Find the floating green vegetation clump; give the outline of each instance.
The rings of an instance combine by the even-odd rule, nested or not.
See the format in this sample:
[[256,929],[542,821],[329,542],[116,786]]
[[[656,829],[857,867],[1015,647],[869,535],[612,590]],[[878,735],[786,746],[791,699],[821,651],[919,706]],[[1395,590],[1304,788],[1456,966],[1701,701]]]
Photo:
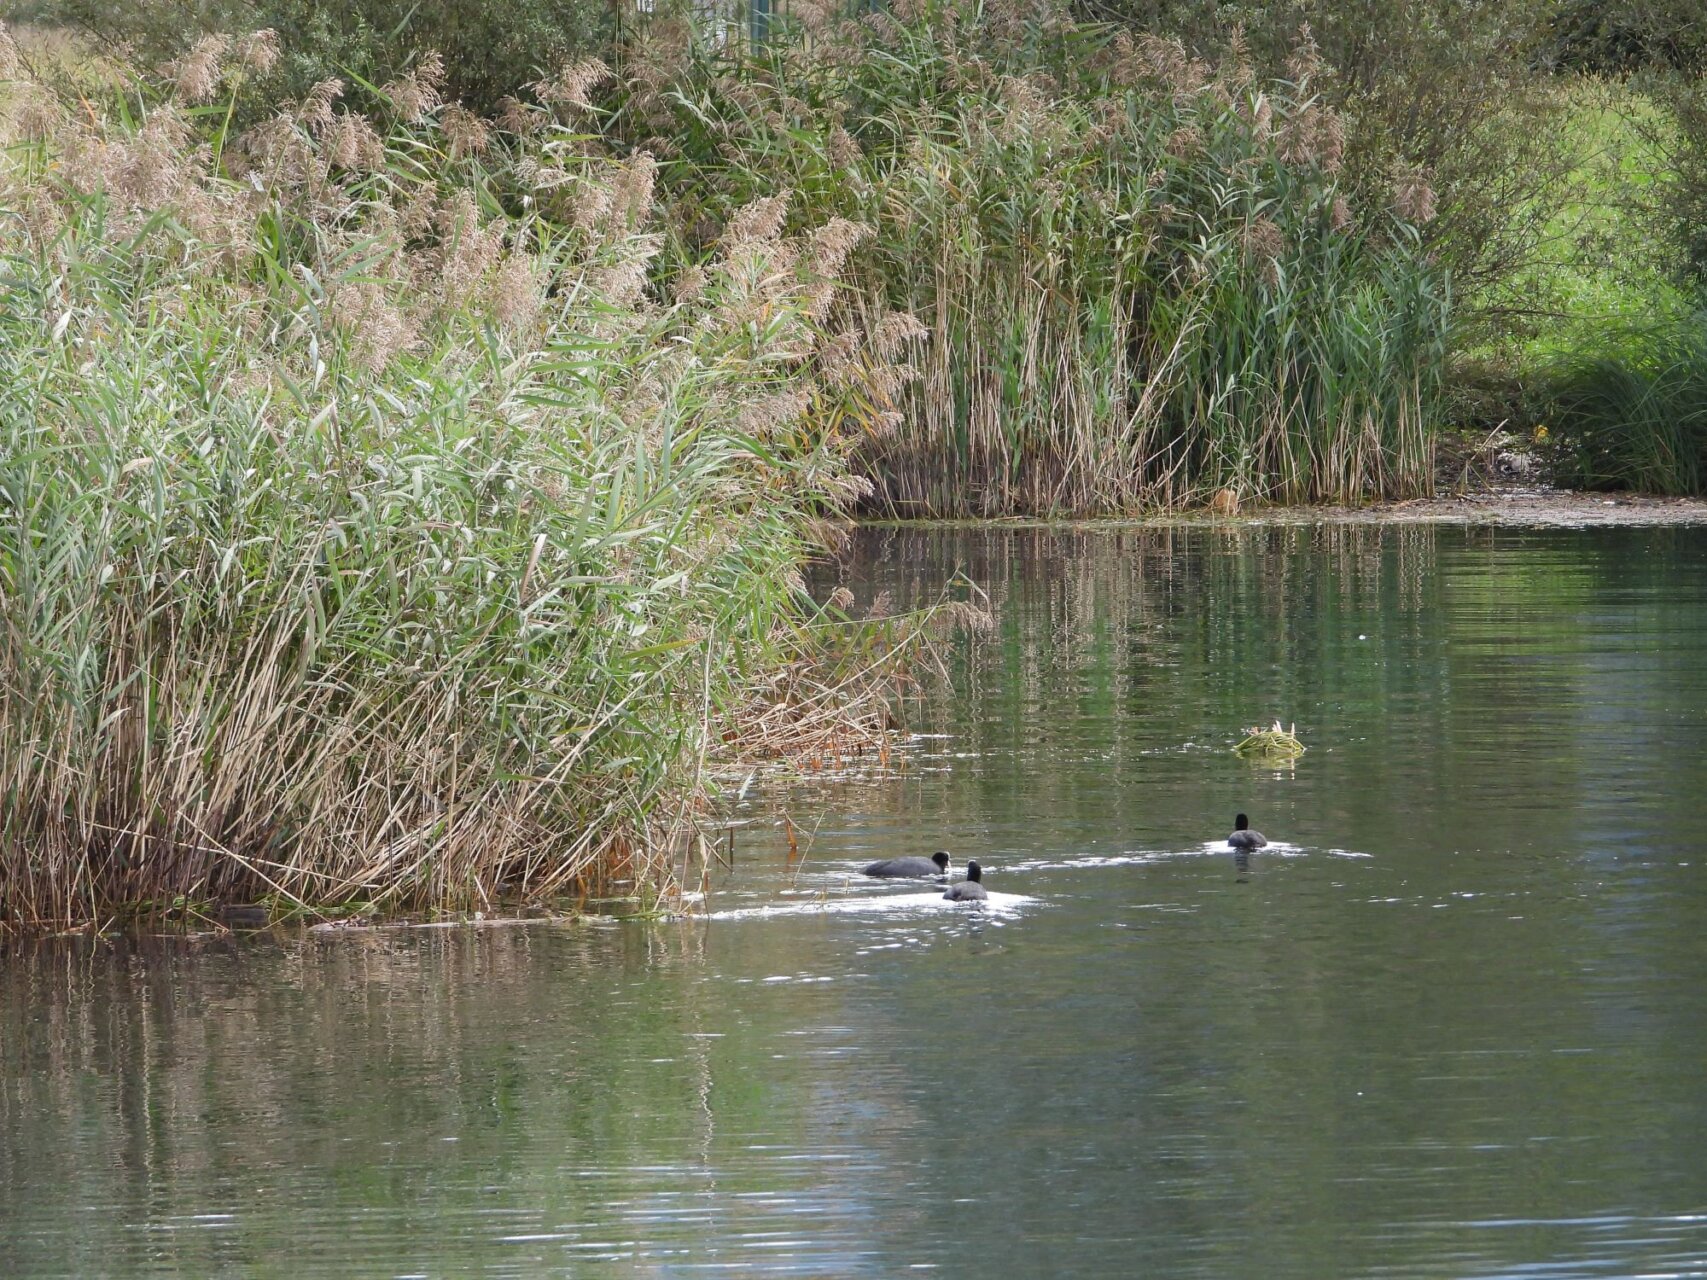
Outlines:
[[1275,759],[1294,759],[1303,754],[1306,748],[1295,733],[1295,724],[1284,729],[1277,718],[1269,729],[1253,726],[1246,730],[1246,737],[1235,746],[1234,750],[1242,756]]

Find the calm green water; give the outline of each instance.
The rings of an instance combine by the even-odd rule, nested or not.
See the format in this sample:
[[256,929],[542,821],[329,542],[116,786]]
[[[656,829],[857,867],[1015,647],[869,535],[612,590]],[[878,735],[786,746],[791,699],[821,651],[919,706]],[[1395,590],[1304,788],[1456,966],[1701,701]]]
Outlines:
[[[958,568],[996,604],[996,628],[950,642],[951,690],[916,709],[923,734],[891,777],[855,764],[824,783],[754,786],[733,872],[715,878],[706,920],[41,949],[0,958],[0,1275],[611,1275],[1397,1277],[1707,1276],[1707,832],[1695,810],[1707,789],[1707,530],[1479,531],[1412,527],[1122,533],[872,533],[844,578],[860,597],[930,594]],[[942,847],[982,858],[999,906],[978,916],[922,894],[848,878],[866,859]],[[1242,725],[1293,720],[1312,749],[1291,771],[1255,767],[1228,752]],[[1239,876],[1221,841],[1240,808],[1277,843]],[[778,820],[786,812],[807,856],[792,868]]]

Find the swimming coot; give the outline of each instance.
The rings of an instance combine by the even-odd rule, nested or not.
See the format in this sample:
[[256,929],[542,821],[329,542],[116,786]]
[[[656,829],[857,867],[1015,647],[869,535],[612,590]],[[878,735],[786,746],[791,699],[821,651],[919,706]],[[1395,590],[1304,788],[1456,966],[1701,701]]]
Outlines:
[[987,900],[987,893],[981,882],[981,866],[976,860],[970,860],[967,864],[967,878],[950,884],[942,897],[955,902]]
[[863,875],[886,878],[933,878],[947,875],[950,858],[948,852],[939,850],[929,858],[914,856],[894,858],[873,863],[863,868]]
[[1249,828],[1247,815],[1241,812],[1236,816],[1235,829],[1228,838],[1228,843],[1233,849],[1245,851],[1265,847],[1269,841],[1259,832]]

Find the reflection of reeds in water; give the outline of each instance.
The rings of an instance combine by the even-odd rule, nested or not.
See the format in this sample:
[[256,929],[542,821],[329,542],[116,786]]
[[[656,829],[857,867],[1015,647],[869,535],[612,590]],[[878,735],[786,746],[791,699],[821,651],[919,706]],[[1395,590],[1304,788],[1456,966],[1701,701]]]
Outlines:
[[904,608],[910,583],[928,599],[956,571],[990,596],[995,626],[958,637],[945,646],[948,687],[909,711],[909,723],[940,737],[919,744],[939,773],[902,792],[927,823],[941,824],[944,811],[977,823],[996,813],[1008,821],[1076,822],[1093,813],[1098,837],[1160,820],[1177,803],[1214,807],[1216,779],[1290,767],[1293,761],[1241,761],[1229,752],[1254,709],[1285,709],[1298,716],[1309,749],[1297,771],[1332,769],[1347,743],[1379,739],[1378,707],[1406,704],[1439,736],[1454,733],[1455,683],[1462,661],[1445,642],[1462,576],[1449,571],[1457,532],[1427,525],[1321,524],[1216,526],[1182,523],[1124,527],[872,528],[858,535],[850,583],[862,592],[888,587]]
[[571,70],[509,133],[440,101],[441,69],[425,58],[373,119],[345,110],[333,81],[239,134],[190,104],[229,100],[276,50],[271,40],[210,40],[122,104],[64,107],[49,85],[7,86],[0,312],[0,791],[0,927],[86,918],[138,899],[251,897],[486,907],[499,892],[546,894],[668,879],[668,851],[687,847],[708,753],[735,749],[828,751],[876,739],[909,624],[903,619],[856,628],[805,599],[797,570],[813,526],[863,491],[832,434],[886,360],[863,330],[823,319],[823,300],[856,227],[786,235],[778,202],[733,219],[692,289],[661,303],[650,286],[658,170],[648,155],[609,159],[573,123],[596,69]]
[[[122,1168],[148,1167],[175,1181],[277,1165],[277,1151],[321,1123],[329,1090],[353,1104],[335,1136],[372,1147],[459,1110],[458,1082],[506,1063],[529,1088],[530,1129],[561,1122],[560,1151],[586,1141],[585,1118],[605,1097],[629,1099],[602,1116],[600,1138],[620,1150],[655,1140],[657,1117],[670,1116],[692,1131],[692,1081],[700,1070],[743,1071],[745,1057],[724,1052],[701,1064],[688,1034],[703,1029],[695,1002],[672,999],[673,977],[705,965],[703,932],[697,928],[603,929],[526,929],[384,932],[246,944],[238,956],[227,942],[123,942],[98,948],[78,939],[16,944],[0,992],[0,1032],[20,1086],[0,1097],[0,1119],[21,1142],[0,1155],[0,1183],[42,1185],[20,1162],[54,1149],[116,1179],[106,1195],[121,1196]],[[500,1029],[566,1007],[576,1011],[551,1038],[528,1042],[540,1069],[521,1070]],[[608,1000],[612,974],[650,975],[653,981],[628,1001]],[[194,1244],[183,1242],[174,1257],[191,1271],[219,1270],[213,1255],[197,1264]],[[662,1079],[656,1059],[690,1053],[696,1060]],[[93,1100],[79,1084],[92,1077],[124,1083]],[[160,1117],[206,1117],[206,1123],[160,1123]],[[501,1143],[501,1133],[469,1134],[467,1140]],[[776,992],[779,1007],[797,1013],[787,992]],[[644,1120],[634,1113],[635,1098],[648,1098]]]
[[[1268,634],[1286,673],[1272,696],[1289,702],[1311,681],[1318,641],[1354,645],[1385,616],[1417,617],[1439,606],[1440,580],[1435,570],[1438,530],[1430,525],[1343,524],[1219,527],[1034,528],[987,530],[878,528],[860,535],[856,559],[887,584],[890,565],[902,568],[908,588],[898,600],[931,599],[953,572],[960,573],[990,599],[994,628],[962,636],[952,648],[955,696],[918,709],[934,731],[1001,718],[1000,706],[1017,697],[1039,710],[1058,701],[1064,688],[1096,690],[1096,713],[1117,725],[1148,721],[1159,707],[1196,698],[1188,684],[1201,669],[1235,669],[1246,659],[1251,634]],[[1300,609],[1308,609],[1320,631],[1303,634],[1291,621]]]

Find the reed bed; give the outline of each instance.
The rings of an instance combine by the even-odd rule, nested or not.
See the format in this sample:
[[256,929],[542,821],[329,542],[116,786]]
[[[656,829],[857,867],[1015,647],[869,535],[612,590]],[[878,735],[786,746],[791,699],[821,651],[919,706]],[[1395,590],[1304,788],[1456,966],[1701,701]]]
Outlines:
[[854,623],[807,598],[797,568],[862,488],[837,432],[856,429],[886,360],[866,332],[824,315],[841,261],[823,233],[784,234],[785,199],[761,201],[730,218],[693,277],[665,294],[655,281],[661,192],[650,155],[611,156],[587,132],[583,85],[599,68],[568,68],[497,123],[441,100],[442,70],[431,56],[379,92],[388,109],[371,117],[343,109],[335,81],[233,133],[231,104],[279,51],[272,35],[203,41],[180,62],[100,103],[17,78],[4,90],[5,157],[0,172],[0,505],[0,930],[99,920],[137,901],[204,900],[485,908],[503,897],[598,893],[616,879],[664,894],[706,799],[706,759],[735,750],[823,752],[877,741],[911,646],[908,619]]
[[1153,36],[1134,41],[1042,5],[921,3],[840,23],[812,9],[760,50],[735,58],[690,50],[668,64],[654,59],[621,99],[612,125],[645,144],[668,143],[673,171],[712,209],[785,185],[799,193],[802,216],[851,218],[877,231],[854,255],[852,273],[867,303],[918,317],[929,333],[891,333],[915,341],[858,449],[879,509],[901,515],[1089,514],[1201,502],[1224,490],[1245,501],[1347,501],[1428,493],[1433,481],[1432,439],[1449,312],[1448,282],[1422,251],[1416,228],[1434,213],[1426,175],[1400,172],[1383,192],[1355,191],[1340,178],[1345,128],[1317,91],[1325,71],[1305,35],[1285,80],[1258,81],[1237,50],[1214,68]]

